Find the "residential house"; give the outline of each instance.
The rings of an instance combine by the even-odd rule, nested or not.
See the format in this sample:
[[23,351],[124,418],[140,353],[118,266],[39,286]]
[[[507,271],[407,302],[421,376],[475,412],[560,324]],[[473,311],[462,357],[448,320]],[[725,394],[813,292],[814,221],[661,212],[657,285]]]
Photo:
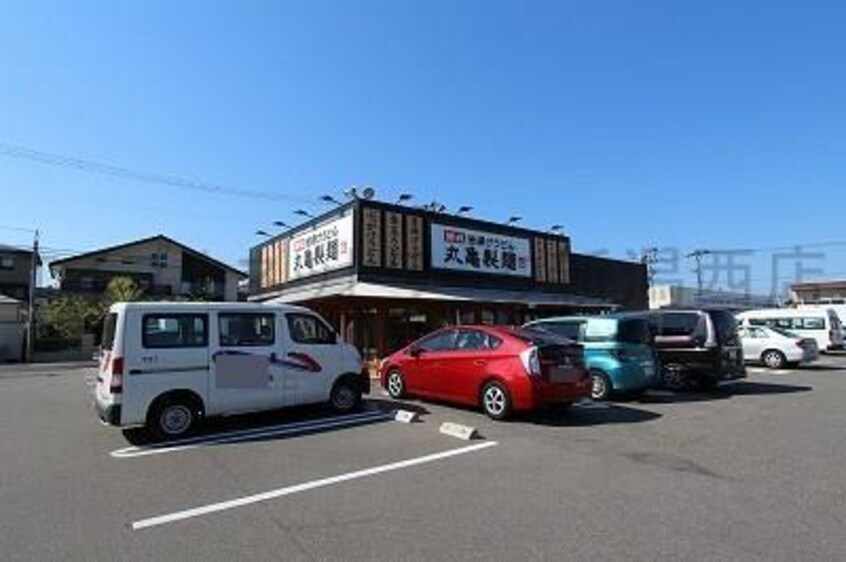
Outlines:
[[[0,245],[0,295],[4,295],[20,301],[27,302],[29,295],[29,290],[32,279],[33,258],[34,251],[6,245]],[[37,261],[36,266],[41,266],[40,257],[36,257]]]
[[837,280],[806,282],[796,283],[791,286],[791,302],[795,304],[800,304],[813,305],[817,304],[826,305],[842,305],[846,304],[846,279]]
[[0,362],[13,361],[20,361],[23,357],[24,330],[25,328],[23,311],[25,303],[4,295],[0,295]]
[[212,300],[225,301],[238,301],[238,284],[247,277],[245,273],[164,235],[159,235],[90,252],[51,262],[50,269],[54,277],[58,278],[60,289],[64,292],[83,294],[102,294],[111,280],[116,277],[131,277],[148,297],[179,300],[203,293]]

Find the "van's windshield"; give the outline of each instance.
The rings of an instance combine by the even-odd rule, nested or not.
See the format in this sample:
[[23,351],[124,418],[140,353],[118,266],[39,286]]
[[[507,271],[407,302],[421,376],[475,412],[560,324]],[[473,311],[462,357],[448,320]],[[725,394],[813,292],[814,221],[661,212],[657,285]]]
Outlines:
[[115,313],[109,313],[104,320],[104,324],[101,343],[101,348],[109,351],[113,349],[117,323],[117,319],[118,315]]

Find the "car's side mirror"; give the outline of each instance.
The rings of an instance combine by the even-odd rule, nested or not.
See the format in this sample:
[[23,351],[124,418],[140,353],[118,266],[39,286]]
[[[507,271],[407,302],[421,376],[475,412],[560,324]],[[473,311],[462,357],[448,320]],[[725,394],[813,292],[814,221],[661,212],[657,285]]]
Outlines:
[[424,349],[420,347],[413,347],[408,350],[409,355],[415,358],[419,358],[423,353]]

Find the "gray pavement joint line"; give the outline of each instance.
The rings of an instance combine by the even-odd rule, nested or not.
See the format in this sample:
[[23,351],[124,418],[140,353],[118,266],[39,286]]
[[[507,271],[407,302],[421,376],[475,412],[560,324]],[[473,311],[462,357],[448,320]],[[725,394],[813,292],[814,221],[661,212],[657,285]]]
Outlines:
[[494,441],[489,441],[456,449],[452,449],[432,454],[325,478],[252,495],[159,516],[141,520],[132,523],[133,530],[139,530],[246,506],[320,488],[334,485],[357,479],[431,463],[441,460],[490,448],[499,444]]
[[138,447],[130,447],[112,451],[109,456],[120,459],[126,459],[198,449],[208,445],[231,443],[266,437],[282,436],[326,429],[337,429],[382,421],[389,421],[393,419],[390,415],[384,413],[371,412],[361,415],[331,418],[327,420],[317,420],[274,427],[270,429],[264,428],[226,433],[207,437],[172,442],[168,444],[146,448]]

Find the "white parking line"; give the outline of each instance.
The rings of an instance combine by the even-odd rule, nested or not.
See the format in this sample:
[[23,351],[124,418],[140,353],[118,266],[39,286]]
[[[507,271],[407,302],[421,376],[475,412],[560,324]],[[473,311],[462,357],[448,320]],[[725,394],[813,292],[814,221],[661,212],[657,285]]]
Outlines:
[[782,375],[789,374],[793,371],[786,369],[773,369],[758,367],[747,368],[747,373],[758,374],[765,374]]
[[109,456],[124,459],[178,452],[201,448],[205,446],[243,441],[257,438],[282,436],[303,433],[320,430],[334,429],[391,420],[393,419],[393,413],[375,412],[365,412],[347,416],[293,423],[281,425],[236,431],[168,442],[158,446],[154,445],[146,447],[129,447],[112,451]]
[[486,449],[497,445],[497,442],[486,442],[478,444],[383,465],[278,489],[266,492],[155,517],[145,519],[132,523],[132,529],[137,530],[153,527],[258,503],[323,487],[331,486],[352,480],[407,468]]

